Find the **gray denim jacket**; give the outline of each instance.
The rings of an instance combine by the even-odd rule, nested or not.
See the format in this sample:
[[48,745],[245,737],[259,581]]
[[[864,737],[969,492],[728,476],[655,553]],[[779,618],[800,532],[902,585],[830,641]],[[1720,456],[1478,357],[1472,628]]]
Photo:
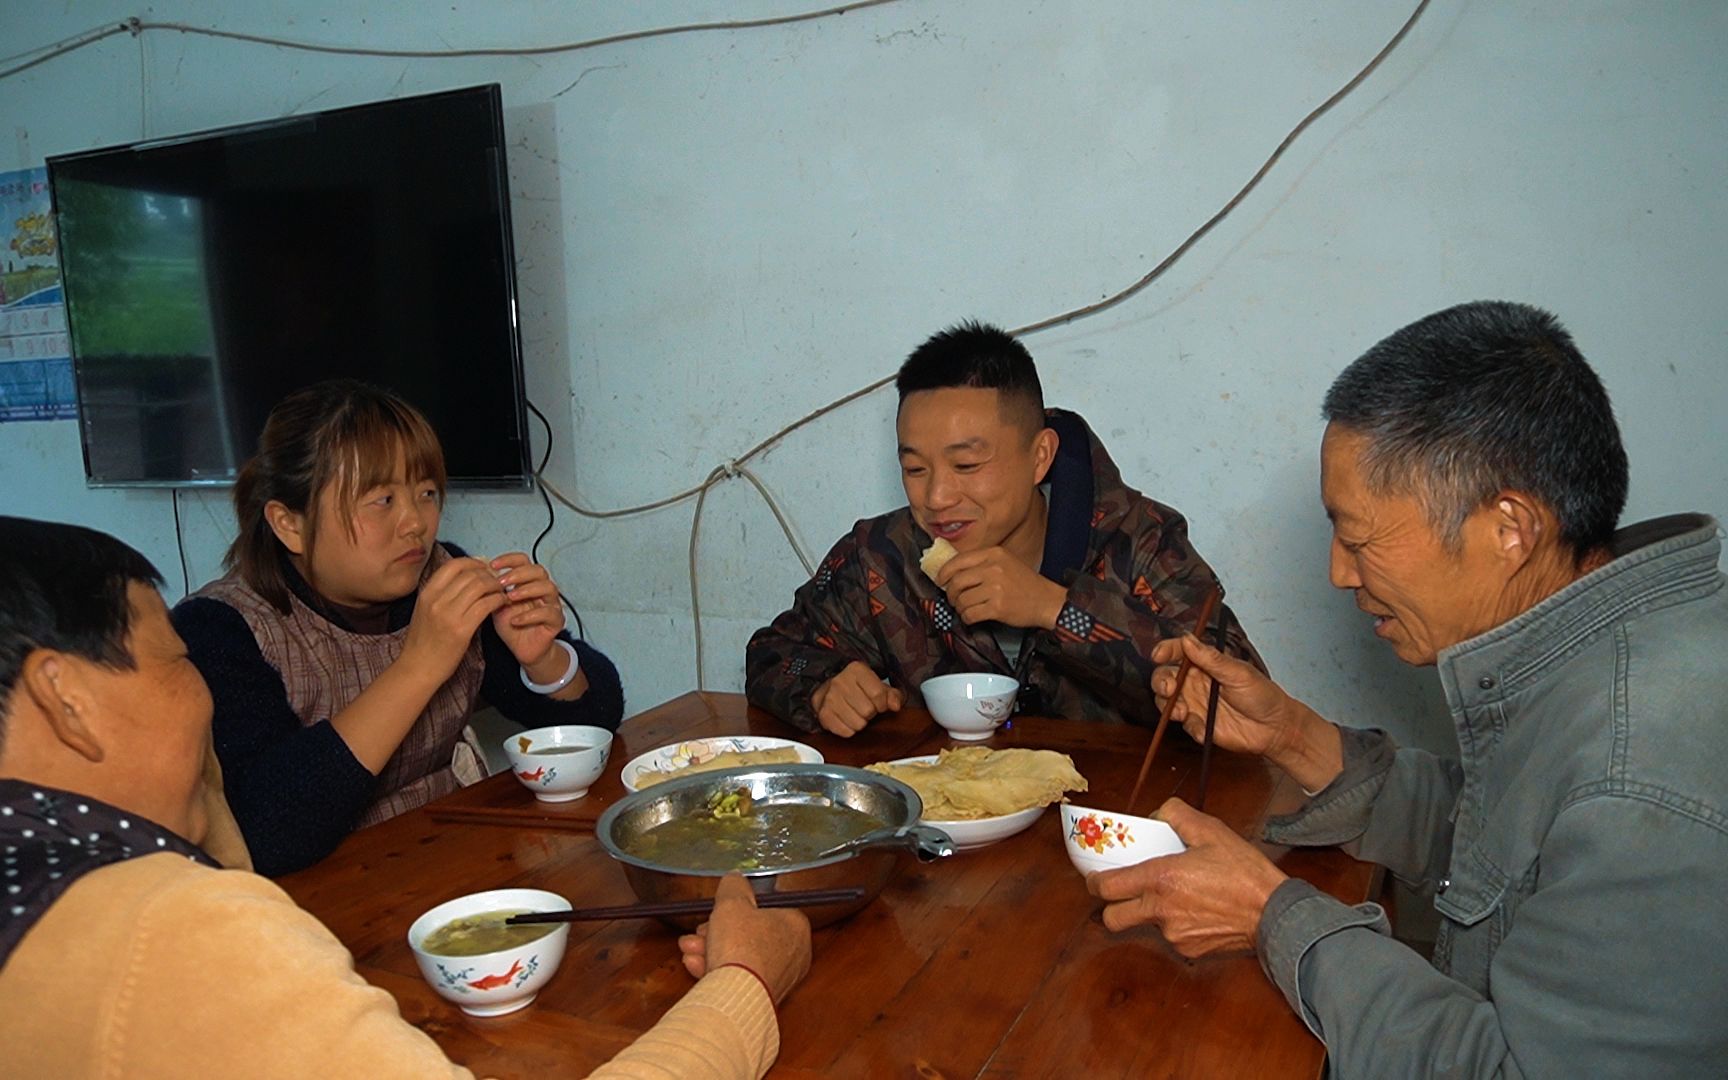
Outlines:
[[1395,746],[1383,732],[1344,729],[1345,771],[1299,812],[1269,823],[1267,839],[1292,845],[1339,845],[1434,893],[1442,921],[1432,964],[1387,936],[1385,916],[1376,905],[1347,906],[1298,881],[1276,891],[1259,924],[1258,949],[1265,971],[1328,1049],[1334,1077],[1728,1077],[1728,608],[1716,522],[1699,514],[1644,522],[1616,534],[1614,561],[1497,628],[1441,652],[1437,667],[1461,745],[1457,762]]

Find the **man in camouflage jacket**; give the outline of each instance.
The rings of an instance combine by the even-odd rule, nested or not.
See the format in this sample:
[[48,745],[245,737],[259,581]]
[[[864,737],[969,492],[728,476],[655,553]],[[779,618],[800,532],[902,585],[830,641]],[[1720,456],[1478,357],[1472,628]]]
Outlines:
[[[1188,542],[1184,517],[1125,485],[1105,448],[1077,414],[1061,410],[1044,411],[1030,357],[1014,338],[970,323],[938,334],[913,354],[901,372],[900,453],[909,506],[862,522],[834,546],[787,610],[753,636],[746,651],[748,700],[804,730],[853,734],[874,714],[903,707],[925,680],[944,673],[985,671],[1011,674],[1020,681],[1019,711],[1075,718],[1147,722],[1157,715],[1150,689],[1152,647],[1167,637],[1195,630],[1199,609],[1218,580]],[[1008,433],[1027,370],[1038,402],[1030,424],[1050,451],[1020,474],[1008,472],[1013,446],[998,452],[985,440],[965,438],[950,412],[973,410],[977,424],[988,428],[999,411],[998,442],[1015,443]],[[1049,594],[1042,609],[988,618],[1015,606],[975,608],[966,585],[989,561],[988,545],[1011,549],[1019,538],[1022,553],[1009,592]],[[959,529],[959,556],[933,580],[918,568],[936,533]],[[1017,503],[1000,491],[967,499],[943,485],[977,488],[976,476],[993,468],[1021,478]],[[1225,608],[1226,651],[1264,667],[1234,615]],[[1016,372],[1007,377],[976,362],[978,352],[1007,353]],[[934,348],[971,357],[969,362],[921,364],[921,355]],[[995,523],[1005,540],[987,534],[991,507],[1007,498],[1009,521]],[[861,706],[834,718],[842,682]],[[933,422],[936,435],[919,443],[919,425]],[[1015,514],[1037,528],[1029,535]]]

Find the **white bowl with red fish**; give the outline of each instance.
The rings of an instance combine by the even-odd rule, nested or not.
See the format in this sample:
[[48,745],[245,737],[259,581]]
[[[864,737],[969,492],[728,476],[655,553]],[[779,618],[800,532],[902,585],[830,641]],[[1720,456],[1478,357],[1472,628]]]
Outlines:
[[567,944],[570,924],[563,922],[508,926],[506,917],[527,912],[568,911],[572,905],[561,896],[543,890],[519,888],[493,890],[459,897],[431,908],[412,923],[406,937],[423,976],[436,993],[470,1015],[499,1016],[528,1006],[558,968]]
[[516,779],[540,801],[556,803],[582,798],[603,772],[610,756],[613,733],[603,728],[583,725],[555,725],[526,731],[507,737],[502,745]]

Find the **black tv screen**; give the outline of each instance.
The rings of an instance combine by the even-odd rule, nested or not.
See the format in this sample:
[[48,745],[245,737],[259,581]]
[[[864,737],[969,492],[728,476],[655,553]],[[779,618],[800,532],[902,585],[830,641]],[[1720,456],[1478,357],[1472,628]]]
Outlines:
[[465,487],[526,488],[529,473],[500,92],[495,84],[49,158],[88,483],[99,486],[229,484],[252,451],[270,408],[293,389],[328,378],[349,376],[391,388],[425,412],[443,443],[452,484]]

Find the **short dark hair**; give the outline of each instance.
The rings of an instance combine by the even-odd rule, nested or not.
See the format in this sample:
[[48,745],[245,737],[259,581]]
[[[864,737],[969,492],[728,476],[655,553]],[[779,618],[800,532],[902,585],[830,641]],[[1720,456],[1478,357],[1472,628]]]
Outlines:
[[1481,300],[1440,311],[1391,334],[1347,367],[1325,394],[1324,419],[1368,438],[1361,462],[1370,491],[1413,495],[1423,504],[1429,524],[1454,548],[1466,518],[1505,489],[1525,492],[1545,502],[1559,521],[1561,539],[1578,559],[1607,545],[1615,529],[1627,495],[1629,466],[1605,387],[1554,315],[1526,304]]
[[902,365],[896,377],[896,386],[901,404],[909,394],[920,391],[956,387],[988,388],[999,391],[1004,412],[1012,419],[1029,427],[1033,435],[1045,426],[1042,389],[1032,356],[1018,340],[998,327],[967,320],[936,333],[914,350]]
[[[442,505],[446,490],[445,462],[437,436],[422,413],[392,391],[350,379],[336,379],[314,384],[289,394],[270,411],[256,453],[241,469],[232,494],[239,532],[225,555],[225,566],[285,615],[291,608],[284,549],[265,517],[265,507],[274,500],[305,517],[307,562],[317,527],[319,493],[328,485],[333,486],[337,504],[348,508],[367,488],[390,481],[400,456],[411,480],[432,480]],[[352,535],[352,519],[342,522]]]
[[70,654],[111,668],[132,669],[135,663],[126,643],[132,623],[128,587],[134,581],[159,588],[164,579],[152,563],[129,545],[107,534],[79,526],[0,516],[0,742],[4,741],[8,701],[28,655],[41,648]]

